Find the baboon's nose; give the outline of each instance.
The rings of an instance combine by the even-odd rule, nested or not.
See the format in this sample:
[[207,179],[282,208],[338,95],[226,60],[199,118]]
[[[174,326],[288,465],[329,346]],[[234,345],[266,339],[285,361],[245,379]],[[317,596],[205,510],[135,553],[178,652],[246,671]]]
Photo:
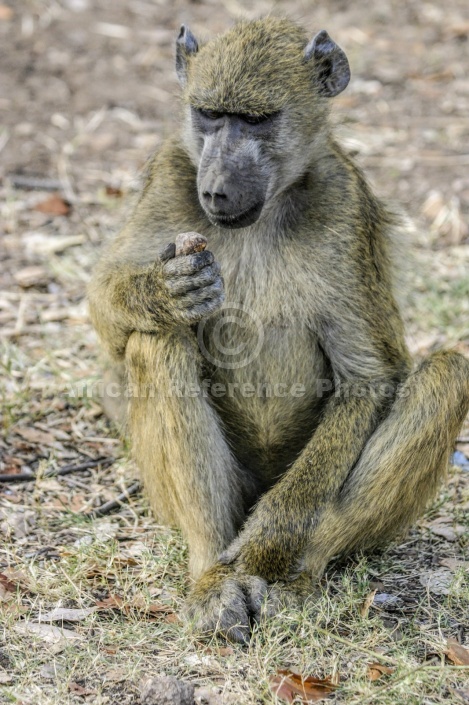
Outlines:
[[219,187],[217,190],[211,190],[213,191],[205,190],[203,193],[203,198],[206,205],[212,210],[222,210],[226,205],[226,201],[228,197],[226,193],[224,193],[223,189]]

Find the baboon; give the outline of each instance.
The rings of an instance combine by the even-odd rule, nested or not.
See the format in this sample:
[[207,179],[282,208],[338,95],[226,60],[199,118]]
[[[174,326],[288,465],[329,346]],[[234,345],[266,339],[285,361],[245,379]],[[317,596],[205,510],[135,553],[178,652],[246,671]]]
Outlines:
[[[423,510],[444,476],[452,446],[469,408],[469,361],[455,352],[436,352],[414,369],[404,339],[403,325],[394,294],[392,242],[401,225],[400,218],[374,195],[361,171],[334,138],[328,116],[329,100],[346,88],[351,74],[345,54],[323,30],[309,42],[303,30],[289,19],[269,17],[235,24],[227,33],[201,46],[187,27],[182,27],[176,43],[176,69],[182,89],[184,119],[181,133],[170,137],[149,163],[143,192],[131,218],[98,262],[89,291],[92,321],[117,370],[125,371],[128,388],[128,428],[135,457],[157,518],[180,527],[189,545],[191,575],[197,580],[188,600],[188,612],[199,628],[246,642],[252,621],[260,618],[262,604],[278,606],[286,595],[306,595],[333,556],[381,545],[410,524]],[[202,234],[209,244],[205,250],[176,255],[175,236],[188,231]]]

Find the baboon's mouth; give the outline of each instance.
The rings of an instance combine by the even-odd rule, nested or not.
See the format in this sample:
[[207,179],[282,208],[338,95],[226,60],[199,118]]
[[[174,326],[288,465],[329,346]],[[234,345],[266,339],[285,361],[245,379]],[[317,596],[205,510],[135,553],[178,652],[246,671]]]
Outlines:
[[232,229],[246,227],[256,222],[259,217],[265,202],[263,200],[258,202],[246,210],[240,213],[232,215],[228,215],[214,214],[206,210],[207,216],[212,224],[224,228],[228,228]]

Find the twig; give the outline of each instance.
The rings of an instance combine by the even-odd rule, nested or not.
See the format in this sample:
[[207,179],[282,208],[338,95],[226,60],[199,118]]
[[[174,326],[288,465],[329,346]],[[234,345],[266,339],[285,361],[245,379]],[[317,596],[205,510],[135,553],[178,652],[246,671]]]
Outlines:
[[[49,477],[62,476],[89,469],[99,466],[106,467],[113,464],[116,460],[114,457],[102,457],[97,459],[91,460],[77,465],[73,464],[66,465],[61,468],[48,471],[44,474],[44,477]],[[16,474],[0,474],[0,483],[10,483],[34,481],[37,479],[37,475],[28,473],[20,473]]]
[[37,478],[35,474],[27,473],[19,473],[17,474],[0,474],[0,483],[17,483],[22,482],[33,481]]
[[469,437],[461,437],[456,439],[456,443],[469,443]]
[[76,472],[93,468],[99,465],[106,467],[116,462],[114,457],[101,457],[97,459],[87,461],[78,465],[70,464],[56,470],[52,470],[45,473],[45,477],[58,476],[62,476]]
[[26,189],[52,191],[61,190],[63,186],[62,181],[55,179],[45,177],[16,174],[8,174],[6,177],[13,187],[20,189]]
[[140,482],[136,482],[123,492],[115,499],[105,503],[98,508],[89,512],[84,515],[87,518],[93,519],[102,517],[111,513],[115,510],[120,508],[122,504],[127,503],[130,497],[136,494],[140,491],[141,486]]

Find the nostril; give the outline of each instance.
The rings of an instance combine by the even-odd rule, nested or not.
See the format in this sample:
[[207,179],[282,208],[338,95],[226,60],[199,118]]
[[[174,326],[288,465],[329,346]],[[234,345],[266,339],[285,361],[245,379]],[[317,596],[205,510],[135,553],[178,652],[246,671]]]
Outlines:
[[207,190],[202,193],[202,196],[205,202],[209,203],[213,206],[220,206],[221,202],[224,202],[228,197],[226,193],[220,192],[213,191],[213,192]]

